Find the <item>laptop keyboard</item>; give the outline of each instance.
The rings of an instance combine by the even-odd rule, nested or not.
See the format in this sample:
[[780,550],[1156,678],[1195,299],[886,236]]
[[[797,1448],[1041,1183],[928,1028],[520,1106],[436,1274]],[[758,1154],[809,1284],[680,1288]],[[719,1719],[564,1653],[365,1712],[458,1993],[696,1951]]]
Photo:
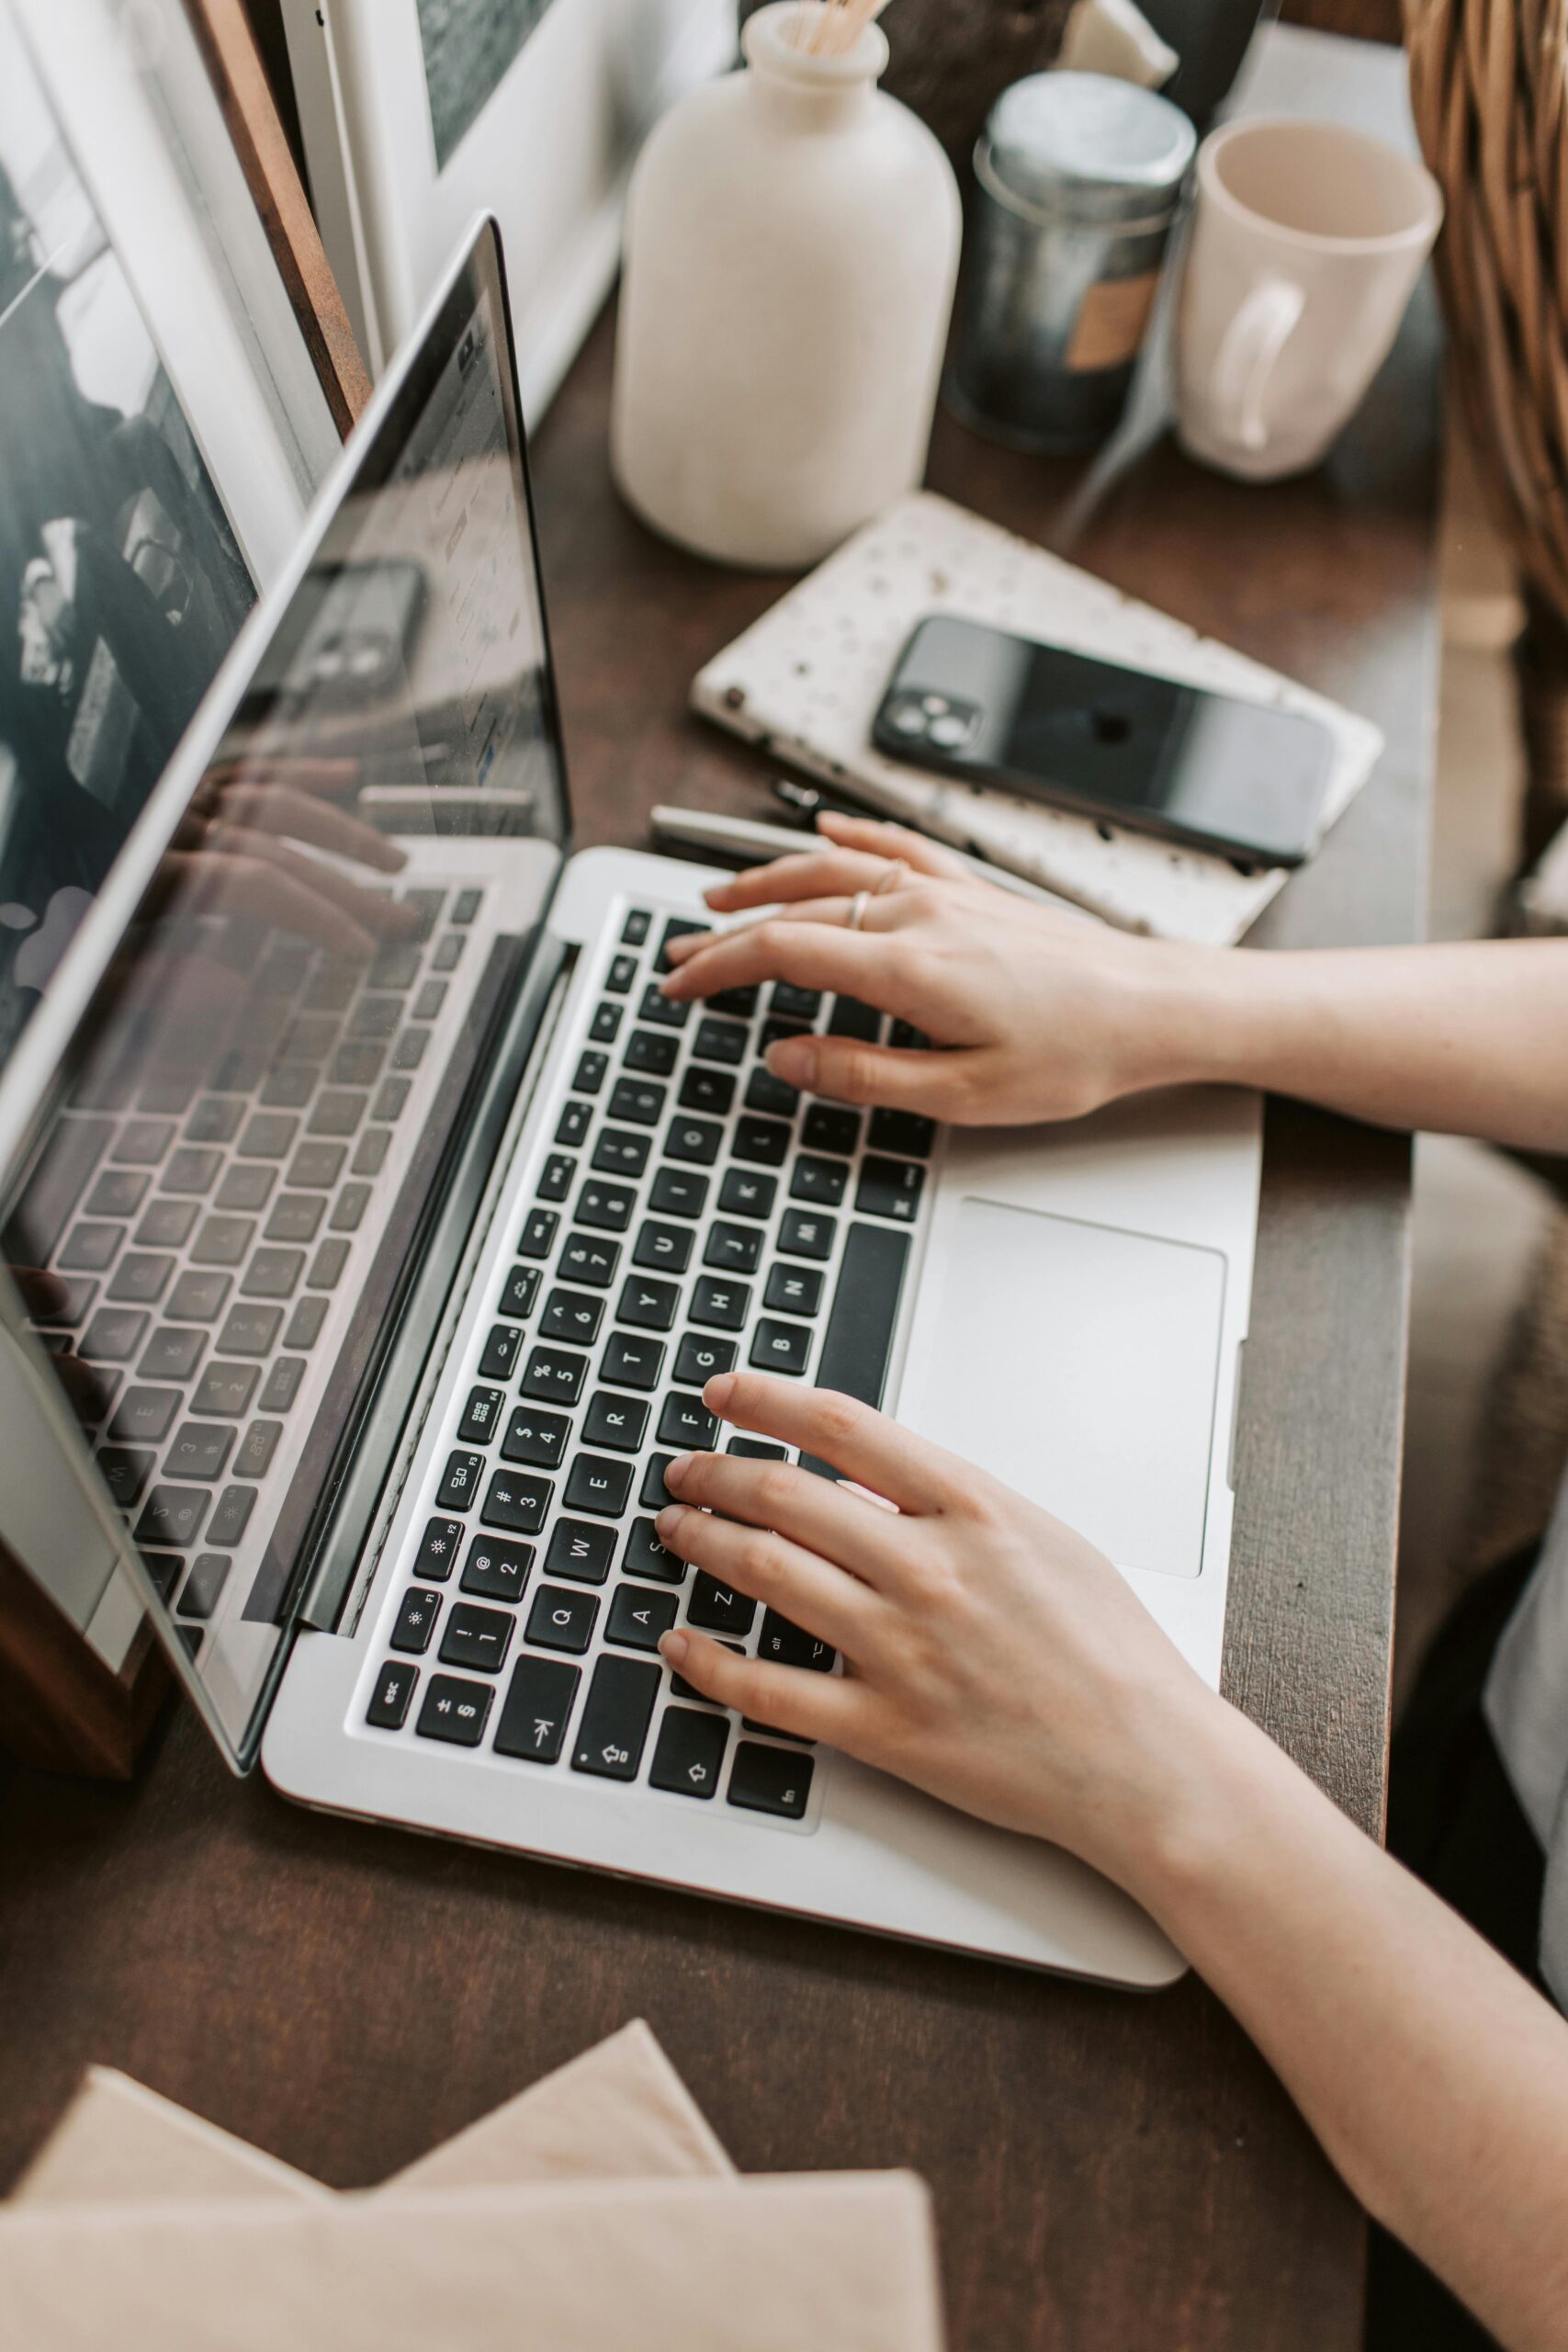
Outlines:
[[[525,1185],[498,1212],[513,1245],[483,1275],[488,1299],[426,1443],[423,1493],[387,1616],[364,1719],[371,1729],[708,1802],[775,1821],[805,1818],[814,1777],[809,1745],[735,1720],[662,1665],[659,1637],[679,1623],[777,1662],[830,1672],[836,1656],[793,1623],[679,1561],[659,1543],[654,1522],[671,1456],[718,1441],[700,1388],[712,1375],[749,1364],[880,1401],[936,1128],[927,1118],[802,1099],[760,1059],[774,1037],[812,1028],[876,1040],[883,1018],[868,1006],[785,985],[736,990],[697,1005],[671,1003],[657,988],[669,939],[702,925],[632,908],[564,1053],[572,1081],[554,1112],[548,1145],[525,1160]],[[730,1453],[786,1459],[784,1446],[731,1434]],[[919,1046],[919,1034],[895,1023],[890,1043]]]
[[51,1351],[81,1360],[71,1391],[103,1476],[158,1587],[174,1603],[187,1648],[197,1657],[221,1600],[233,1607],[235,1557],[256,1560],[305,1441],[312,1363],[330,1364],[373,1253],[404,1129],[412,1142],[478,977],[470,946],[486,899],[480,887],[401,890],[421,919],[416,934],[381,948],[368,967],[289,942],[275,947],[256,977],[243,1050],[228,1052],[212,1069],[176,1082],[89,1070],[52,1134],[44,1167],[29,1189],[28,1226],[55,1235],[44,1256],[63,1294],[35,1324]]

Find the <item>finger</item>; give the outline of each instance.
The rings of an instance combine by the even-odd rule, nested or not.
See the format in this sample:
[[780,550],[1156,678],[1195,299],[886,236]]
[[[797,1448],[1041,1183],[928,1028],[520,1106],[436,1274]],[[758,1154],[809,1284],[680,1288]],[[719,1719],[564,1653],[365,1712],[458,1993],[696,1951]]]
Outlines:
[[839,1676],[779,1666],[732,1653],[721,1644],[682,1626],[663,1635],[659,1645],[665,1662],[683,1676],[701,1693],[750,1720],[813,1741],[821,1740],[839,1747],[853,1747],[857,1730],[872,1701],[863,1685]]
[[58,1311],[70,1296],[69,1285],[62,1277],[48,1270],[13,1267],[10,1271],[26,1312],[31,1319],[39,1320]]
[[718,1582],[759,1601],[852,1659],[861,1658],[883,1605],[867,1584],[773,1530],[736,1523],[711,1511],[674,1504],[660,1511],[656,1523],[660,1542],[677,1556],[705,1571]]
[[871,1501],[794,1464],[712,1453],[695,1453],[675,1458],[665,1469],[665,1485],[680,1504],[716,1512],[744,1525],[746,1534],[760,1531],[775,1535],[874,1587],[897,1583],[908,1540],[900,1540],[897,1517]]
[[285,779],[296,790],[319,793],[346,793],[359,783],[362,763],[356,755],[323,756],[286,754],[263,758],[252,757],[216,762],[206,773],[203,783],[220,787],[237,782],[264,782]]
[[705,996],[733,987],[773,979],[857,996],[897,1013],[903,1002],[890,1002],[886,989],[887,945],[886,935],[818,922],[773,919],[721,935],[703,953],[666,977],[661,987],[676,1001]]
[[[888,875],[890,861],[883,855],[818,846],[807,851],[788,854],[747,870],[705,892],[706,902],[720,912],[829,896],[843,899],[863,888],[873,889]],[[685,936],[671,944],[671,958],[677,963],[695,950],[700,934]]]
[[794,1087],[843,1102],[913,1110],[936,1118],[952,1118],[969,1090],[973,1050],[935,1051],[882,1047],[829,1036],[802,1035],[775,1041],[765,1057],[770,1071]]
[[891,822],[824,809],[816,820],[820,832],[830,841],[848,849],[864,851],[886,860],[902,859],[913,871],[973,884],[979,879],[959,855],[920,833]]
[[265,861],[206,849],[197,853],[175,852],[165,860],[167,875],[192,911],[226,917],[243,915],[319,943],[337,955],[367,960],[376,952],[376,938],[312,890],[301,887]]
[[728,1423],[778,1440],[828,1462],[847,1477],[891,1501],[906,1513],[937,1514],[953,1508],[964,1493],[956,1460],[872,1408],[842,1394],[761,1373],[744,1372],[716,1376],[704,1390],[704,1402]]
[[229,784],[220,795],[220,811],[226,821],[302,842],[384,872],[399,872],[408,861],[405,853],[361,820],[322,799],[284,785],[251,782]]
[[314,892],[367,933],[377,936],[404,936],[418,926],[418,911],[390,896],[370,890],[291,845],[252,828],[219,822],[208,835],[210,845],[222,854],[245,856],[274,866],[303,891]]

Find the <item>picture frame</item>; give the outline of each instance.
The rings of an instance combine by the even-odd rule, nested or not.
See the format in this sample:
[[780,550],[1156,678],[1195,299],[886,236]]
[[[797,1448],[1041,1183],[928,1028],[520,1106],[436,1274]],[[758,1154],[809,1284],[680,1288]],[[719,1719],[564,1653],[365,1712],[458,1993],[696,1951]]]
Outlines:
[[526,420],[537,423],[609,291],[618,266],[626,186],[643,136],[673,98],[731,64],[738,46],[735,0],[283,0],[284,25],[315,212],[347,309],[373,376],[412,322],[428,288],[477,211],[492,210],[501,224]]

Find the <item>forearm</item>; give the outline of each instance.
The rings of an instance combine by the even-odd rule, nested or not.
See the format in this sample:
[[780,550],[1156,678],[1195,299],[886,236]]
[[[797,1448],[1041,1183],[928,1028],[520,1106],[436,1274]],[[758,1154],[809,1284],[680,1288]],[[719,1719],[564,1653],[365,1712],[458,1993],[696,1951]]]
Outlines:
[[1161,1050],[1189,1078],[1253,1085],[1311,1101],[1359,1119],[1399,1129],[1459,1133],[1545,1152],[1568,1151],[1568,941],[1542,940],[1288,954],[1235,951],[1188,965],[1188,983],[1163,1001]]
[[1354,2193],[1457,2292],[1511,2352],[1562,2352],[1568,2344],[1568,2023],[1448,1907],[1357,1830],[1257,1729],[1231,1711],[1213,1713],[1186,1761],[1191,1782],[1128,1874],[1135,1891],[1243,2025],[1279,2074]]

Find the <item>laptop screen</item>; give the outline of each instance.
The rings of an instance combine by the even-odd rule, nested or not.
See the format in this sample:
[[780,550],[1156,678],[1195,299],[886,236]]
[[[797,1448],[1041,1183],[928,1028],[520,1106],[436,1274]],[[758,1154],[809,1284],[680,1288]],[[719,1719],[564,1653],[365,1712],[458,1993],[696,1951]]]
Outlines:
[[[62,787],[42,779],[28,825],[41,859],[37,888],[85,889],[65,952],[8,971],[18,1013],[0,1043],[47,1041],[54,1071],[21,1165],[8,1172],[3,1241],[29,1327],[81,1435],[106,1523],[122,1525],[170,1611],[213,1724],[233,1754],[244,1753],[351,1449],[393,1450],[401,1406],[378,1390],[384,1358],[499,1033],[515,1006],[566,838],[564,784],[499,256],[488,226],[454,276],[424,332],[397,363],[310,526],[295,573],[260,609],[124,840],[86,841]],[[6,1486],[29,1473],[0,1437],[0,1531]]]

